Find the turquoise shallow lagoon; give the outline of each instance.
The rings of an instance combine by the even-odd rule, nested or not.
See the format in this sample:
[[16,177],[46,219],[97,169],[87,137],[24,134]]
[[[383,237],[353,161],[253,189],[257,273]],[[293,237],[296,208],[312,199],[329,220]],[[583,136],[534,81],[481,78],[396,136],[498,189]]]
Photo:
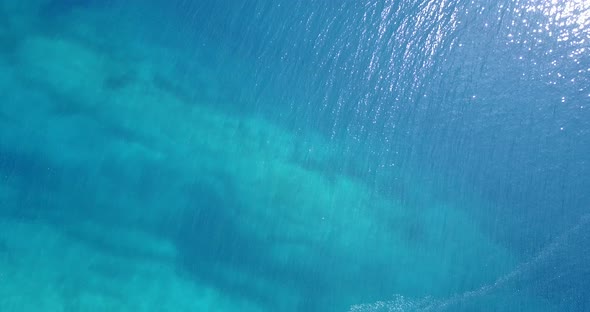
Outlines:
[[[590,149],[588,111],[590,95],[587,45],[589,6],[572,1],[556,6],[568,26],[560,28],[549,7],[535,3],[440,3],[397,1],[325,3],[201,1],[142,1],[8,0],[0,4],[0,311],[556,311],[587,311],[590,299],[586,292],[590,278],[589,164],[585,156]],[[540,35],[537,28],[552,29],[555,35]],[[521,22],[522,13],[532,22]]]

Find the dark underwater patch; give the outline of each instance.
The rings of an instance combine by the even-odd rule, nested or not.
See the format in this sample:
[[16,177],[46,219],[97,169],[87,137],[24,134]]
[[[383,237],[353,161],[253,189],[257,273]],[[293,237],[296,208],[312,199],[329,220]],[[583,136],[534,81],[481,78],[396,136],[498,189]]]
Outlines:
[[107,0],[103,1],[97,0],[53,0],[45,4],[42,9],[42,13],[48,15],[57,15],[69,12],[71,10],[81,8],[89,8],[101,6],[105,6],[112,5],[116,0]]

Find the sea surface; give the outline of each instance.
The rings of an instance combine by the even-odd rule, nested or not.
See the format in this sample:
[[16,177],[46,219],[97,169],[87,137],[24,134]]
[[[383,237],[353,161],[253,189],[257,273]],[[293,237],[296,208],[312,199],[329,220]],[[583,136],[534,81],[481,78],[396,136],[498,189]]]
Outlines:
[[583,0],[484,0],[480,1],[376,0],[364,1],[218,0],[0,0],[0,312],[57,311],[184,312],[202,311],[285,312],[590,311],[590,3]]

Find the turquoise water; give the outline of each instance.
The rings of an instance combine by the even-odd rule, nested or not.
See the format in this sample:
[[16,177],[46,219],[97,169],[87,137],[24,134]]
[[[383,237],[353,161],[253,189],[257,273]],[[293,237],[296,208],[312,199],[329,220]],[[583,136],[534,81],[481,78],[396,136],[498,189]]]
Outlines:
[[413,1],[161,1],[6,0],[0,3],[0,311],[584,311],[590,310],[590,161],[590,6],[582,1]]

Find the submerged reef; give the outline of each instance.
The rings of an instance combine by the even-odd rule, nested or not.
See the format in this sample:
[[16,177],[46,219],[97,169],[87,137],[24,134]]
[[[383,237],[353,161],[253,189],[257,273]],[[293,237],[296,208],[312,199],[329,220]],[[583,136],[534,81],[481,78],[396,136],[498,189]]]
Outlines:
[[[201,76],[178,76],[178,68],[160,60],[180,57],[160,46],[146,42],[139,53],[134,39],[126,46],[104,48],[103,38],[83,37],[74,30],[47,34],[33,16],[42,3],[32,4],[25,8],[0,5],[0,17],[11,17],[2,31],[15,34],[14,48],[4,52],[0,66],[0,90],[9,104],[0,106],[0,174],[9,177],[0,181],[1,245],[18,251],[0,258],[1,280],[11,280],[10,288],[0,288],[0,308],[7,311],[24,304],[47,310],[62,308],[122,311],[199,310],[234,311],[344,311],[352,302],[366,302],[396,293],[409,293],[415,296],[444,296],[481,285],[510,270],[516,259],[482,233],[469,215],[450,202],[431,200],[412,206],[390,194],[378,193],[364,180],[344,174],[326,175],[331,161],[344,153],[320,135],[311,134],[301,137],[255,112],[239,114],[226,103],[216,104],[235,97],[214,94],[225,92],[226,81],[217,78],[215,71],[192,59],[188,66]],[[100,33],[100,17],[79,26],[87,35]],[[429,190],[408,180],[408,186],[417,195]],[[38,302],[27,302],[26,293],[37,293]],[[23,275],[30,268],[39,268],[34,277]],[[34,250],[45,251],[43,266]],[[202,86],[192,91],[190,85]]]

